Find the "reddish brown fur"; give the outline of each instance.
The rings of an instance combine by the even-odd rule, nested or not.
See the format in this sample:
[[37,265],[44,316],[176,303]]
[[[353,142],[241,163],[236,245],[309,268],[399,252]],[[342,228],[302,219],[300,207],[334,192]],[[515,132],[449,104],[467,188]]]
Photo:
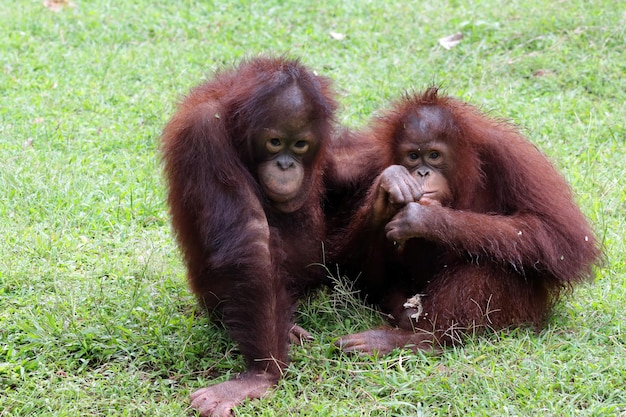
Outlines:
[[[327,153],[327,142],[333,127],[333,113],[336,107],[329,81],[314,74],[298,62],[280,58],[256,58],[244,62],[234,69],[221,71],[211,80],[193,89],[183,101],[164,130],[162,141],[166,175],[169,187],[168,199],[174,229],[185,259],[190,287],[210,310],[217,309],[246,361],[248,370],[241,378],[201,390],[202,398],[193,400],[203,415],[228,415],[232,406],[245,398],[257,397],[278,379],[288,360],[289,335],[296,298],[304,288],[319,281],[324,271],[311,265],[322,261],[322,241],[324,237],[324,220],[321,208],[322,172]],[[300,209],[288,214],[274,209],[259,187],[251,141],[254,134],[279,115],[268,114],[272,98],[295,83],[312,107],[313,130],[321,145],[315,159],[305,161],[305,178],[300,193],[305,202]],[[266,375],[260,379],[254,375]]]
[[[457,341],[461,331],[483,327],[498,329],[518,325],[529,324],[540,327],[562,290],[592,276],[592,268],[600,256],[598,246],[589,225],[574,202],[568,184],[544,156],[510,124],[489,118],[472,106],[449,97],[441,97],[433,87],[424,93],[400,99],[385,116],[376,121],[369,132],[357,134],[367,154],[378,147],[378,155],[364,172],[352,168],[336,178],[351,178],[342,189],[334,185],[335,198],[344,197],[353,211],[342,211],[330,222],[335,228],[330,246],[336,260],[345,266],[352,277],[362,274],[359,280],[368,299],[379,304],[395,318],[398,330],[387,329],[346,336],[338,342],[347,351],[387,351],[399,346],[411,345],[415,348],[426,348],[428,342],[450,343]],[[432,107],[445,115],[445,122],[437,126],[436,136],[452,148],[454,165],[445,173],[454,198],[443,206],[411,203],[396,216],[420,224],[419,237],[409,239],[400,251],[389,238],[398,222],[390,221],[387,226],[372,224],[371,213],[373,191],[369,191],[376,176],[386,167],[395,164],[394,154],[406,116]],[[414,294],[421,294],[423,312],[417,321],[408,317],[413,310],[404,308],[403,303]],[[342,227],[341,217],[347,213],[351,219],[347,227]],[[345,145],[352,149],[358,141],[353,138]],[[351,194],[362,197],[351,200]]]

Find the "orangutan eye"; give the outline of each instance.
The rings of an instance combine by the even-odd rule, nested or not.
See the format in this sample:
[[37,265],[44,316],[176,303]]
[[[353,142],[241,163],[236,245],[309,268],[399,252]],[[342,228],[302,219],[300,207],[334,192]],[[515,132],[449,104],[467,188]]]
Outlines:
[[302,140],[298,140],[293,146],[294,152],[301,155],[307,152],[309,148],[309,144],[306,141]]
[[267,150],[271,153],[275,153],[279,152],[282,148],[282,143],[280,139],[276,138],[271,138],[266,142],[266,146]]
[[435,160],[439,159],[441,155],[440,154],[438,151],[431,151],[429,154],[429,159],[434,160]]
[[414,152],[410,152],[408,155],[409,160],[414,161],[418,159],[419,157],[418,153]]

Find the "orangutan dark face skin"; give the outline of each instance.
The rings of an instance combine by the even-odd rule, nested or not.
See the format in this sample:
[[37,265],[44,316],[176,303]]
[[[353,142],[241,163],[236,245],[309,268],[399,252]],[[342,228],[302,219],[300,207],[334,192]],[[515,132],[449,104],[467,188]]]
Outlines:
[[[396,150],[397,164],[405,167],[415,180],[421,190],[421,197],[417,200],[426,199],[436,201],[443,205],[449,203],[451,196],[451,192],[447,177],[449,170],[453,170],[455,166],[452,153],[447,143],[439,138],[440,133],[437,128],[441,123],[442,112],[436,109],[424,109],[418,114],[410,114],[404,124],[404,130]],[[404,201],[405,204],[411,201]]]
[[393,154],[393,164],[383,170],[377,181],[378,185],[378,190],[374,205],[372,215],[375,223],[388,222],[398,211],[409,203],[418,202],[424,205],[448,205],[452,200],[452,192],[449,179],[450,171],[455,169],[454,153],[447,142],[441,138],[442,132],[440,127],[443,123],[444,114],[441,110],[434,108],[420,109],[419,114],[414,112],[409,113],[401,123],[397,133],[396,145]]
[[286,213],[295,211],[301,207],[305,200],[308,189],[305,185],[306,169],[306,163],[315,157],[319,149],[320,138],[315,135],[311,118],[311,104],[306,101],[298,87],[293,85],[278,95],[270,104],[269,114],[275,115],[267,126],[254,138],[255,152],[260,161],[257,168],[259,182],[264,192],[278,210]]

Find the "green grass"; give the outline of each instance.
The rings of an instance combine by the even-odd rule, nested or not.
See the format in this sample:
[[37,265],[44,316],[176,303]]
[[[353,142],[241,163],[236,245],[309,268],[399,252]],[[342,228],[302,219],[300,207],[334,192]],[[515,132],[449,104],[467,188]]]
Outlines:
[[[439,84],[449,93],[522,125],[529,138],[549,156],[572,184],[579,202],[603,241],[606,259],[594,285],[582,287],[560,303],[545,330],[537,334],[525,329],[473,338],[465,346],[448,350],[439,358],[398,351],[381,359],[346,357],[332,349],[332,340],[342,334],[367,328],[381,319],[343,292],[322,292],[302,303],[298,320],[315,335],[315,342],[292,349],[293,364],[275,391],[262,400],[246,403],[237,409],[238,415],[435,416],[605,416],[626,415],[626,336],[624,304],[626,297],[626,186],[626,13],[622,1],[580,0],[545,2],[540,0],[411,2],[371,1],[276,1],[253,2],[82,1],[55,14],[36,1],[0,0],[0,339],[0,416],[169,416],[187,414],[189,392],[242,370],[244,364],[223,329],[202,315],[186,285],[182,263],[171,234],[158,153],[158,137],[178,98],[216,69],[261,52],[287,52],[336,81],[341,103],[340,122],[358,127],[402,92]],[[439,38],[459,31],[466,37],[449,52],[438,45]],[[347,35],[344,40],[334,40],[331,31]]]

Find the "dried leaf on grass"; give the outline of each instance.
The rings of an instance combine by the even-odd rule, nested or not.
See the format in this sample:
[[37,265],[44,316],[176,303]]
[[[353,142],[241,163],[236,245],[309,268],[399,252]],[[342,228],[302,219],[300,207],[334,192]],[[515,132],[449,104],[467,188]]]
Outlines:
[[463,38],[463,34],[459,32],[439,39],[439,44],[445,48],[445,49],[449,50],[459,44]]
[[60,11],[65,7],[76,7],[75,3],[74,3],[70,0],[44,0],[43,3],[44,6],[54,12],[58,12]]
[[345,34],[331,31],[329,32],[331,37],[336,40],[341,40],[345,39],[346,35]]
[[555,71],[550,69],[540,69],[533,71],[532,76],[535,77],[545,77],[555,75]]

